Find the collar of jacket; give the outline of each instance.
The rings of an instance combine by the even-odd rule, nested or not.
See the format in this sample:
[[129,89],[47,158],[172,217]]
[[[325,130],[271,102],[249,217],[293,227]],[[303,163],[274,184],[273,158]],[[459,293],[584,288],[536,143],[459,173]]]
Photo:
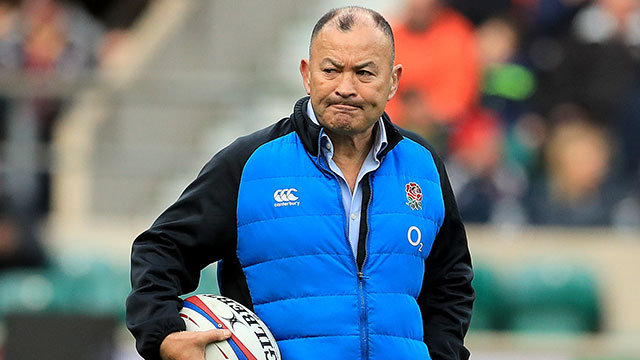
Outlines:
[[[320,132],[322,127],[313,123],[306,113],[306,106],[311,97],[307,96],[298,100],[295,105],[293,113],[290,117],[295,130],[301,139],[304,146],[310,155],[317,157],[319,152],[318,148]],[[381,160],[390,150],[394,148],[403,137],[396,126],[391,121],[387,114],[383,113],[382,118],[385,128],[388,142],[386,147],[378,156]]]

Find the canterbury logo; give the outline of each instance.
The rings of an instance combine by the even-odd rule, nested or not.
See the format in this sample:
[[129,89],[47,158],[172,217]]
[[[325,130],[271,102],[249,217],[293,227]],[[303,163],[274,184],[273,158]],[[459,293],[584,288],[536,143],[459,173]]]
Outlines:
[[297,192],[297,189],[293,188],[289,188],[291,189],[286,189],[276,190],[274,193],[274,198],[277,202],[294,201],[298,200],[297,196],[292,193]]
[[275,191],[273,197],[276,202],[274,205],[275,207],[286,206],[297,206],[301,203],[298,201],[299,197],[294,194],[299,191],[293,187],[288,189],[280,189]]

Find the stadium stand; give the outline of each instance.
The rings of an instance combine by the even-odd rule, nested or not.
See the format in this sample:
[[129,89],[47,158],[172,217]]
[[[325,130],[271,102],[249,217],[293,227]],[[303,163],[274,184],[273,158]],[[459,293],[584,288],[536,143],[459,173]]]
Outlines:
[[[73,311],[115,337],[116,352],[108,355],[116,360],[137,359],[131,338],[122,325],[125,298],[129,290],[128,258],[131,242],[180,193],[211,155],[240,135],[262,127],[291,112],[292,100],[303,94],[298,72],[299,59],[306,56],[312,23],[330,7],[345,5],[341,0],[306,2],[283,0],[267,2],[158,0],[151,2],[112,58],[82,76],[76,85],[53,81],[39,90],[65,98],[65,105],[52,135],[48,166],[52,172],[51,212],[44,217],[42,226],[34,227],[49,255],[43,268],[0,271],[0,348],[7,359],[14,359],[15,319],[58,321],[70,327],[69,314]],[[637,228],[640,223],[640,197],[635,132],[638,127],[637,84],[635,92],[626,94],[624,85],[595,103],[599,115],[622,103],[621,116],[599,121],[615,143],[622,133],[621,149],[613,148],[611,167],[602,184],[617,192],[606,199],[616,203],[607,209],[613,228],[531,227],[526,197],[532,184],[547,180],[544,153],[560,119],[547,113],[558,103],[540,88],[561,92],[570,65],[562,64],[564,40],[573,32],[575,16],[602,15],[602,1],[494,1],[450,0],[454,7],[472,22],[483,42],[481,87],[476,108],[458,122],[463,125],[444,131],[453,156],[447,161],[461,208],[469,214],[468,234],[475,265],[477,299],[468,342],[475,359],[556,359],[561,360],[640,359],[640,290],[635,286],[640,268],[640,247]],[[392,21],[399,21],[403,3],[383,0],[353,1],[379,10]],[[205,268],[197,293],[217,293],[216,266]],[[1,82],[1,94],[17,97],[34,90],[27,82]],[[587,84],[557,97],[599,98],[591,92],[604,90]],[[633,61],[637,44],[614,45],[626,64]],[[596,59],[609,49],[607,39],[587,46]],[[607,79],[607,63],[593,60],[599,64],[586,78]],[[8,171],[1,153],[13,141],[0,140],[0,178]],[[623,181],[608,182],[622,162]],[[498,145],[491,149],[472,146],[488,140]],[[566,225],[568,217],[553,216],[554,224]],[[583,39],[572,39],[572,45],[584,50]],[[110,328],[109,321],[117,321],[118,329]]]

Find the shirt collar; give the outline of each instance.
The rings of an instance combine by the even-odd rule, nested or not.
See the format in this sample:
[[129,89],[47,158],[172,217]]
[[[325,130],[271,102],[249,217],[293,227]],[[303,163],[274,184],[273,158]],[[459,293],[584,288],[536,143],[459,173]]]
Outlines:
[[[381,116],[375,125],[379,131],[374,131],[376,138],[372,148],[376,159],[385,148],[388,144],[386,131]],[[333,146],[331,141],[327,134],[324,132],[324,128],[322,128],[320,134],[320,148],[324,151],[329,151],[331,158],[333,154]],[[314,124],[321,126],[318,121],[313,108],[311,101],[309,99],[306,111],[309,118]],[[328,149],[326,144],[330,144],[329,145]]]

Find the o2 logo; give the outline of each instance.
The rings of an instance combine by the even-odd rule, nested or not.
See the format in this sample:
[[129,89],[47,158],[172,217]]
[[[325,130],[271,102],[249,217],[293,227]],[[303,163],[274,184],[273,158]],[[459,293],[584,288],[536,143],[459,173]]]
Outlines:
[[423,244],[421,241],[422,237],[421,232],[419,228],[415,226],[411,226],[408,231],[407,236],[408,241],[411,245],[415,247],[419,247],[417,251],[422,252]]

